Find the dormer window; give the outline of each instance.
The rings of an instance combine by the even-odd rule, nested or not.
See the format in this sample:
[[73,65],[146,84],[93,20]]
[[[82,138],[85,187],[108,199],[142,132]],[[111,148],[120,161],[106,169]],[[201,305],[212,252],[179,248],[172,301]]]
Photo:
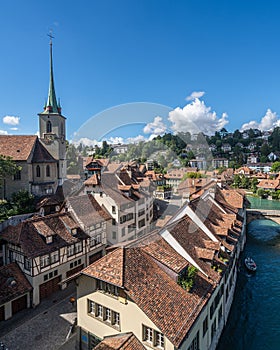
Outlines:
[[119,295],[118,292],[118,287],[103,281],[99,280],[97,280],[97,289],[98,289],[106,293],[117,296]]
[[72,235],[76,235],[77,233],[77,228],[75,228],[71,230],[72,234]]
[[51,236],[47,236],[46,239],[46,243],[49,244],[53,242],[53,237]]

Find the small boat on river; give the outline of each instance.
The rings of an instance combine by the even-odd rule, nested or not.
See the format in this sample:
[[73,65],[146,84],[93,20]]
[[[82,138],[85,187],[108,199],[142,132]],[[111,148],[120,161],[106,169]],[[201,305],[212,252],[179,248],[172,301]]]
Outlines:
[[246,257],[244,261],[245,265],[248,270],[248,271],[253,272],[255,272],[257,270],[257,266],[254,260],[250,257]]

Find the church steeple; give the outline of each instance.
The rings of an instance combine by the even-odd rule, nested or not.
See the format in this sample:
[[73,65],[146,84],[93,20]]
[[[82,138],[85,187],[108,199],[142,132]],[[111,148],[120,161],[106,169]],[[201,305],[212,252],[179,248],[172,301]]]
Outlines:
[[61,114],[60,101],[56,99],[54,84],[53,66],[52,47],[52,40],[53,38],[51,34],[49,34],[50,40],[50,76],[48,96],[47,100],[44,107],[44,111],[38,114],[39,116],[39,123],[40,141],[48,151],[57,161],[57,172],[58,184],[62,184],[66,176],[67,167],[66,156],[66,144],[65,140],[66,136],[66,118]]
[[49,86],[48,97],[47,102],[44,108],[44,114],[54,113],[55,114],[59,114],[61,113],[61,109],[60,104],[58,105],[56,97],[54,84],[53,67],[52,47],[52,40],[53,36],[50,34],[49,33],[50,41],[50,77]]

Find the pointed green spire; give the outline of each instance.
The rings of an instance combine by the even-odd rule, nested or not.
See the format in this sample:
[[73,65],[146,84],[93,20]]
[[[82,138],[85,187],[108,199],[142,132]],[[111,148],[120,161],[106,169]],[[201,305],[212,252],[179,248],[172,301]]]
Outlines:
[[50,33],[50,77],[49,86],[48,97],[46,105],[44,109],[44,113],[55,113],[60,114],[61,112],[61,108],[62,107],[58,106],[55,92],[54,84],[53,69],[52,50],[52,39],[53,37]]

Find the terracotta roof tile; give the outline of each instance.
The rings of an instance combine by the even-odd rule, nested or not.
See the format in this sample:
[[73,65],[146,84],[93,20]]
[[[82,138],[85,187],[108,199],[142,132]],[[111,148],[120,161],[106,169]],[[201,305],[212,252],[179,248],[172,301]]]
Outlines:
[[[89,237],[79,228],[77,228],[77,232],[74,236],[70,231],[71,228],[77,227],[77,225],[71,217],[70,213],[57,213],[42,217],[36,217],[27,220],[15,226],[9,226],[1,232],[0,236],[3,240],[22,247],[23,252],[27,257],[32,258],[53,252],[60,248],[80,241]],[[52,235],[53,239],[51,243],[46,243],[45,237]]]
[[181,272],[181,271],[190,264],[170,246],[157,232],[148,234],[141,239],[139,239],[132,243],[127,245],[134,247],[138,246],[143,247],[143,250],[157,261],[161,263],[177,273]]
[[111,336],[106,337],[93,349],[96,350],[144,350],[146,349],[133,333],[127,333],[125,334],[119,334]]
[[83,269],[83,273],[92,277],[102,280],[120,287],[123,287],[123,278],[124,280],[123,272],[123,268],[124,252],[123,248],[120,248],[106,255],[94,263]]
[[35,146],[36,140],[38,139],[36,135],[31,135],[33,136],[27,135],[0,135],[0,154],[11,157],[14,159],[12,160],[19,161],[23,160],[25,161],[30,157]]
[[128,295],[140,308],[170,341],[177,347],[179,347],[197,316],[205,304],[213,285],[210,281],[202,276],[197,276],[196,285],[192,293],[188,293],[175,282],[167,273],[163,271],[153,259],[141,248],[138,247],[134,248],[119,248],[99,260],[83,270],[82,272],[88,275],[123,287]]
[[102,208],[91,194],[86,194],[86,195],[70,197],[67,199],[69,210],[74,212],[77,219],[81,221],[87,228],[98,223],[102,223],[105,219],[106,221],[111,219],[111,217],[107,211],[103,208]]
[[215,251],[209,249],[197,247],[195,247],[195,248],[198,258],[212,261],[214,257],[215,253]]
[[100,182],[98,177],[97,174],[94,174],[85,181],[84,182],[85,185],[98,185]]

